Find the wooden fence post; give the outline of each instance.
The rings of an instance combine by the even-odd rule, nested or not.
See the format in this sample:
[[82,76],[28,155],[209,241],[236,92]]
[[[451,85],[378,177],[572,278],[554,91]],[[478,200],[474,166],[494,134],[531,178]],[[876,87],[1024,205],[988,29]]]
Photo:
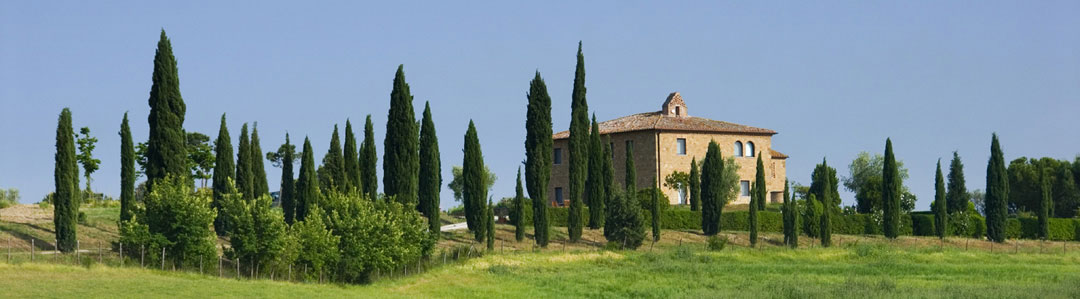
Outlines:
[[80,254],[81,250],[81,244],[80,240],[77,240],[76,257],[76,264],[81,264],[81,258]]
[[122,268],[124,265],[124,259],[122,243],[121,241],[119,244],[119,252],[120,264]]
[[31,241],[31,261],[33,262],[35,259],[34,252],[35,254],[35,239],[32,238]]

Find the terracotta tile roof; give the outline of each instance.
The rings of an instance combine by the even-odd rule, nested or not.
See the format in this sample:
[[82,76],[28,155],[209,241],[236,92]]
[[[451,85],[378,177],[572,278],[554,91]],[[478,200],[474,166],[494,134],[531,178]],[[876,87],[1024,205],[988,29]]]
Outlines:
[[[650,130],[683,131],[752,134],[762,134],[773,135],[778,133],[772,130],[697,117],[687,116],[678,117],[662,115],[662,111],[656,111],[631,115],[599,123],[600,134],[604,134]],[[553,135],[554,140],[569,138],[569,131],[562,131]]]
[[789,156],[774,150],[770,148],[770,155],[772,158],[773,159],[787,159]]

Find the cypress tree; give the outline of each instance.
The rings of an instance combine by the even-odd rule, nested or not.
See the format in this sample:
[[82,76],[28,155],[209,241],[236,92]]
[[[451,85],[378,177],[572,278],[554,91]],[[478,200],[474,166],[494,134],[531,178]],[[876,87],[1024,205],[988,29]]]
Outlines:
[[577,62],[573,86],[571,113],[571,119],[568,144],[570,165],[569,166],[569,196],[570,204],[567,223],[568,233],[570,242],[576,242],[581,238],[582,222],[582,201],[588,172],[589,136],[589,123],[588,108],[586,96],[584,58],[582,51],[582,45],[580,41],[577,56]]
[[441,174],[441,160],[438,141],[429,104],[425,103],[419,140],[420,144],[419,195],[418,195],[420,211],[427,217],[430,231],[434,233],[433,235],[438,239],[440,229],[439,210],[441,186],[442,181]]
[[590,229],[597,229],[603,227],[604,223],[604,213],[606,197],[606,183],[604,180],[604,159],[610,160],[610,156],[604,156],[604,151],[598,125],[594,114],[592,120],[591,133],[589,137],[589,159],[588,174],[585,185],[586,193],[586,201],[588,205],[590,217],[588,225]]
[[935,200],[933,206],[933,211],[935,215],[935,224],[936,233],[940,239],[944,239],[947,231],[948,217],[945,185],[941,167],[940,158],[937,163],[937,167],[935,177]]
[[237,191],[241,193],[243,199],[250,201],[254,199],[254,179],[251,167],[252,163],[250,163],[252,150],[251,150],[247,123],[243,124],[237,150],[236,171],[236,179],[235,183]]
[[489,200],[484,210],[484,223],[485,221],[487,248],[489,250],[494,250],[495,233],[494,226],[493,204],[492,204],[489,198]]
[[624,187],[625,187],[628,199],[637,199],[636,180],[636,169],[633,157],[633,142],[626,142],[625,158]]
[[714,236],[720,231],[720,213],[723,210],[721,205],[723,194],[722,188],[724,188],[722,183],[723,163],[719,147],[714,140],[710,142],[702,168],[701,181],[701,193],[702,227],[703,233],[708,236]]
[[947,191],[946,196],[946,200],[948,208],[947,213],[954,213],[967,211],[969,196],[966,188],[966,184],[964,176],[963,164],[958,152],[954,151],[952,160],[949,169]]
[[525,210],[525,202],[526,198],[524,197],[521,176],[521,168],[519,165],[516,181],[514,203],[513,207],[515,211],[515,215],[513,224],[515,225],[515,241],[521,242],[525,236],[525,225],[526,221],[524,220]]
[[528,101],[526,124],[526,130],[527,134],[525,143],[526,157],[525,166],[526,186],[533,203],[534,233],[536,244],[542,247],[546,247],[548,243],[548,227],[546,210],[548,198],[547,194],[549,183],[552,161],[552,137],[551,100],[545,84],[537,70],[534,78],[530,83],[530,89],[527,95]]
[[214,222],[215,231],[220,235],[224,235],[227,230],[227,226],[225,222],[227,217],[224,212],[224,207],[226,195],[236,193],[235,183],[236,173],[233,157],[233,149],[230,134],[227,128],[226,121],[226,115],[222,114],[219,133],[215,142],[215,166],[213,176],[213,200],[212,205],[218,212]]
[[134,201],[135,173],[134,169],[135,157],[133,142],[128,120],[128,114],[125,112],[119,133],[121,138],[121,193],[120,198],[121,204],[120,221],[127,221],[132,219],[133,215]]
[[[820,237],[821,245],[824,247],[831,247],[831,219],[832,209],[828,208],[822,208],[822,214],[820,218],[820,229],[821,227]],[[829,202],[832,200],[824,200],[821,202]]]
[[471,120],[464,138],[464,152],[462,172],[463,182],[463,200],[468,228],[473,231],[477,242],[483,242],[484,238],[484,218],[485,208],[484,201],[487,196],[484,180],[485,173],[482,153],[476,129],[474,124]]
[[691,211],[696,211],[700,210],[700,203],[701,187],[700,172],[697,164],[696,157],[693,157],[691,164],[691,169],[689,175],[689,183],[690,199],[689,199]]
[[819,237],[824,245],[831,240],[831,227],[823,224],[834,214],[839,212],[838,178],[837,180],[835,169],[828,166],[826,159],[823,158],[823,162],[815,167],[812,176],[812,182],[810,188],[810,194],[814,195],[808,202],[808,208],[812,210],[816,202],[820,202],[822,207],[820,215],[815,212],[810,215],[811,231],[813,235]]
[[987,235],[988,239],[995,242],[1004,242],[1006,237],[1005,232],[1005,225],[1007,214],[1007,202],[1009,195],[1009,186],[1007,173],[1002,151],[996,133],[992,134],[991,153],[987,168],[985,200],[985,204]]
[[389,198],[393,197],[400,203],[407,207],[413,207],[417,206],[419,160],[418,141],[418,129],[412,104],[413,98],[404,77],[403,65],[399,65],[394,80],[384,142],[383,175],[384,194]]
[[359,158],[361,181],[361,186],[363,189],[363,193],[367,195],[372,201],[377,200],[378,196],[378,185],[376,169],[377,159],[375,140],[371,115],[369,114],[366,118],[364,133],[364,139],[360,149]]
[[76,249],[77,217],[80,202],[79,191],[79,171],[76,159],[74,135],[72,127],[72,117],[69,108],[64,108],[59,117],[56,135],[56,145],[54,179],[54,191],[53,200],[55,237],[58,242],[54,245],[59,251],[67,253]]
[[303,221],[308,213],[312,208],[312,206],[319,203],[321,196],[318,180],[315,169],[315,165],[310,140],[305,136],[302,154],[300,172],[296,184],[295,204],[296,214],[295,221]]
[[149,129],[149,137],[147,142],[146,163],[146,171],[148,191],[152,189],[154,182],[169,175],[180,177],[190,177],[190,171],[187,164],[186,141],[186,134],[183,129],[186,107],[181,95],[179,87],[178,70],[171,46],[171,42],[162,28],[155,53],[152,83],[149,99],[150,112],[148,117]]
[[[652,196],[651,198],[652,202],[650,211],[651,213],[651,221],[653,241],[654,243],[660,241],[661,229],[661,216],[660,211],[661,203],[658,195],[660,190],[654,190],[650,192]],[[659,182],[659,178],[654,176],[656,186],[660,186]]]
[[269,195],[269,189],[263,159],[263,152],[262,152],[256,123],[253,128],[250,143],[251,154],[249,162],[251,164],[250,168],[252,176],[252,189],[254,193],[254,197]]
[[342,149],[337,125],[335,125],[331,138],[328,152],[323,156],[322,165],[317,174],[323,192],[327,194],[334,191],[344,193],[346,190],[344,160],[342,153]]
[[886,139],[885,160],[883,168],[883,181],[882,186],[884,235],[890,239],[895,239],[899,233],[901,184],[899,173],[892,147],[891,139]]
[[358,158],[357,141],[351,125],[351,121],[347,118],[345,133],[345,140],[343,152],[343,165],[345,173],[345,177],[344,184],[345,190],[351,191],[355,188],[359,193],[362,189],[360,174],[360,170]]
[[613,234],[618,224],[616,220],[617,216],[615,212],[618,207],[615,196],[617,192],[625,192],[618,189],[615,184],[614,177],[613,154],[613,149],[609,138],[605,137],[602,147],[604,147],[603,172],[605,191],[605,220],[603,225],[604,231],[604,236],[609,239],[612,238],[611,234]]
[[763,161],[760,152],[757,156],[756,173],[751,195],[751,200],[749,212],[750,236],[751,247],[755,247],[757,242],[758,222],[757,210],[763,210],[763,204],[766,194],[766,186]]
[[758,157],[756,172],[755,182],[760,182],[756,188],[760,188],[760,190],[754,189],[753,190],[760,193],[757,202],[757,210],[765,210],[767,201],[767,186],[765,178],[764,169],[761,156],[763,152],[759,152],[757,157]]
[[799,223],[798,219],[799,215],[796,204],[791,196],[789,189],[789,182],[785,179],[784,195],[784,216],[785,220],[784,224],[785,240],[785,244],[792,248],[797,248],[798,244],[798,235]]
[[280,191],[280,195],[281,206],[284,212],[285,222],[291,225],[295,222],[296,218],[297,207],[295,199],[296,195],[293,166],[294,160],[294,155],[291,144],[290,138],[287,132],[285,138],[286,139],[285,146],[286,150],[282,158],[282,171]]
[[1048,220],[1050,216],[1050,210],[1054,204],[1052,194],[1051,176],[1050,169],[1045,169],[1041,175],[1040,183],[1041,191],[1041,199],[1038,211],[1038,227],[1039,237],[1044,241],[1048,239],[1049,233],[1049,229]]

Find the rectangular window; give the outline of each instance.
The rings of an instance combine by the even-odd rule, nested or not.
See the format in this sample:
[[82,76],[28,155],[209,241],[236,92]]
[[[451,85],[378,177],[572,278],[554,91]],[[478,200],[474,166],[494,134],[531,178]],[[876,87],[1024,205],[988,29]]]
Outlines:
[[740,196],[750,196],[750,181],[744,180],[740,182]]
[[561,148],[556,148],[555,147],[554,152],[553,164],[561,164],[562,160],[562,155]]
[[678,197],[679,195],[679,204],[687,204],[687,196],[686,189],[684,188],[679,188],[678,193],[679,191]]
[[677,141],[677,154],[680,155],[686,155],[686,139],[684,138],[678,138]]
[[556,187],[555,190],[555,196],[556,204],[559,206],[564,206],[563,189],[562,187]]

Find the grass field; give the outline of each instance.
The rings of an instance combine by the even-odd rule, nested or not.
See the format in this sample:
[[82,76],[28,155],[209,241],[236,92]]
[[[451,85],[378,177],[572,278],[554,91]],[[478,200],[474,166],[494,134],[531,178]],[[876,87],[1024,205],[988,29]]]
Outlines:
[[[943,245],[934,238],[904,237],[892,241],[870,236],[833,236],[838,245],[831,248],[811,247],[813,239],[801,238],[804,248],[789,250],[778,245],[779,234],[765,234],[762,248],[747,248],[745,232],[722,232],[733,242],[723,251],[705,251],[702,237],[698,232],[664,231],[662,242],[633,251],[601,251],[602,237],[599,231],[585,230],[583,242],[565,244],[565,229],[555,228],[552,243],[545,249],[534,249],[531,242],[513,242],[512,226],[498,225],[496,250],[482,257],[439,266],[410,276],[379,280],[369,285],[343,285],[231,279],[191,273],[101,266],[90,262],[80,266],[39,263],[0,263],[0,291],[2,297],[413,297],[510,297],[515,298],[620,297],[773,297],[796,298],[870,297],[947,297],[1080,298],[1080,243],[1011,241],[990,251],[989,242],[965,239],[950,239]],[[445,233],[439,247],[478,246],[465,231]],[[1,227],[7,235],[11,227],[38,238],[39,230],[47,230],[44,224],[4,222]],[[86,230],[97,226],[92,219],[105,217],[111,211],[100,211],[101,216],[90,215]],[[108,231],[96,237],[108,239]]]

